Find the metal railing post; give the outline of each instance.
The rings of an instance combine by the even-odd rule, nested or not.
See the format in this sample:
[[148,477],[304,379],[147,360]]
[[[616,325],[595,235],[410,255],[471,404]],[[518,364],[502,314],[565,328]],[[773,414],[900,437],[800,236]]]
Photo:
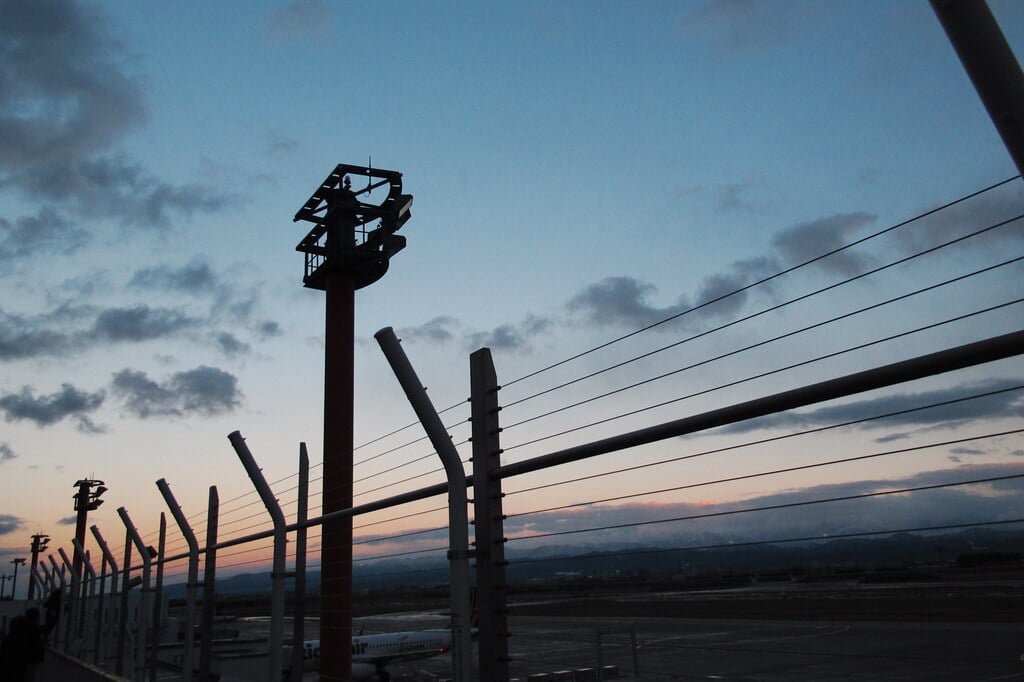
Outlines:
[[[198,582],[199,547],[194,532],[165,480],[161,478],[156,484],[160,491],[188,546],[189,561],[186,589],[186,602],[182,664],[184,675],[183,679],[190,680],[193,669],[193,654],[195,635],[196,590]],[[208,633],[204,633],[204,639],[208,637]]]
[[493,475],[500,467],[498,384],[490,350],[485,348],[472,353],[470,362],[473,492],[479,634],[477,639],[480,679],[504,681],[509,680],[509,640],[505,546],[502,480]]
[[120,507],[117,511],[123,522],[142,560],[143,570],[138,620],[138,634],[135,640],[135,668],[133,678],[140,682],[145,679],[147,633],[149,618],[149,597],[150,587],[151,557],[138,532],[124,507]]
[[451,621],[453,649],[453,676],[456,682],[469,682],[473,680],[470,619],[470,599],[467,491],[466,476],[459,454],[394,333],[390,326],[376,332],[375,337],[443,464],[448,482],[449,504],[449,553],[451,584]]
[[271,623],[269,647],[269,662],[268,679],[272,682],[280,682],[282,674],[284,612],[284,590],[287,531],[286,521],[280,506],[245,443],[244,439],[237,430],[227,436],[255,487],[272,519],[274,532],[271,609]]
[[69,653],[73,653],[76,642],[74,625],[77,620],[78,611],[80,606],[79,592],[81,587],[81,579],[72,562],[68,557],[63,547],[59,547],[58,553],[63,563],[61,573],[63,577],[65,566],[68,570],[70,577],[70,588],[64,592],[66,601],[63,609],[68,615],[62,619],[62,626],[64,633],[64,650]]
[[126,530],[122,568],[123,573],[121,581],[120,604],[118,616],[118,637],[116,651],[117,659],[115,665],[115,670],[118,675],[123,675],[126,640],[129,634],[128,623],[129,597],[129,585],[131,569],[132,541],[130,532]]
[[154,589],[152,634],[150,648],[150,682],[157,682],[157,665],[162,615],[163,584],[164,564],[163,560],[166,543],[166,519],[165,514],[161,512],[159,526],[155,585]]
[[216,593],[215,585],[216,573],[217,539],[219,511],[219,498],[216,486],[210,486],[209,493],[206,538],[206,550],[204,568],[203,595],[203,605],[201,621],[201,627],[202,637],[200,643],[200,654],[199,659],[200,681],[205,682],[210,679],[212,648],[212,632]]
[[54,647],[63,649],[65,646],[65,640],[61,635],[64,623],[63,612],[67,603],[67,594],[66,583],[63,572],[52,554],[46,557],[51,562],[52,569],[51,576],[55,583],[59,581],[59,588],[54,587],[54,591],[60,589],[60,600],[57,623],[54,628]]
[[306,578],[306,558],[307,528],[303,525],[307,522],[308,507],[309,460],[306,445],[303,441],[299,449],[299,473],[296,519],[297,528],[295,542],[294,578],[293,627],[290,682],[301,682],[303,675],[305,600]]
[[72,543],[75,551],[81,555],[81,563],[88,578],[84,582],[80,591],[80,605],[77,621],[77,648],[79,657],[84,659],[86,632],[86,624],[91,620],[89,616],[92,609],[92,604],[95,591],[96,574],[91,562],[89,554],[82,547],[77,538],[72,538]]
[[[115,559],[96,525],[92,525],[90,529],[103,555],[103,559],[101,571],[96,642],[96,651],[94,659],[96,664],[106,667],[108,657],[104,655],[108,649],[106,639],[103,634],[111,628],[114,619],[108,617],[107,611],[113,606],[113,597],[117,594],[118,584],[118,567]],[[106,569],[109,564],[111,571],[111,603],[108,607],[105,603],[105,587]]]

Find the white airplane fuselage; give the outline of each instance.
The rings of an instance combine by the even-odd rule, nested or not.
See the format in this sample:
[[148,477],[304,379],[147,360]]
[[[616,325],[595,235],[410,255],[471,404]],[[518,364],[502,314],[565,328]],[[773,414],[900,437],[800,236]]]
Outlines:
[[[352,637],[352,679],[369,679],[376,675],[381,680],[387,680],[386,667],[389,663],[434,657],[446,652],[452,648],[452,633],[449,628],[424,630],[358,636]],[[317,669],[319,665],[320,651],[320,640],[309,640],[303,642],[303,666],[305,670]]]

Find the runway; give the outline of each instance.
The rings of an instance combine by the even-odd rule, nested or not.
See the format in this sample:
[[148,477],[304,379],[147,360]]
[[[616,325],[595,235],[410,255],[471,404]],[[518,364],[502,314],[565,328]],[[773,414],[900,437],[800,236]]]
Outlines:
[[[644,680],[974,680],[979,681],[1024,680],[1024,628],[1018,623],[811,622],[657,618],[588,618],[528,616],[510,618],[511,677],[525,680],[532,674],[597,666],[597,640],[601,631],[602,663],[617,665],[624,675]],[[389,667],[396,682],[413,680],[418,669],[443,677],[450,675],[450,656]],[[366,619],[368,627],[388,628],[387,617]],[[401,628],[420,627],[407,615],[402,618]],[[427,619],[423,627],[436,626],[436,619]],[[636,659],[631,648],[634,635],[636,642]]]

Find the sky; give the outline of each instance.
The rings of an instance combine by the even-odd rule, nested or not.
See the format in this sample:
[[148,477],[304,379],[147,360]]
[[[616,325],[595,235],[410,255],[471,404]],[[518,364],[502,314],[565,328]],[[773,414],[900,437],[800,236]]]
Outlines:
[[[148,540],[166,508],[154,481],[164,478],[201,535],[209,487],[215,485],[234,533],[253,526],[251,486],[225,436],[239,429],[282,502],[292,499],[299,443],[307,442],[314,467],[322,460],[324,296],[302,286],[303,258],[294,248],[309,226],[291,218],[338,162],[397,170],[416,203],[402,232],[409,240],[383,279],[357,293],[355,441],[358,503],[444,480],[428,445],[414,426],[416,420],[372,334],[392,326],[436,404],[466,459],[470,352],[490,347],[502,386],[503,461],[507,462],[1020,328],[1021,263],[998,264],[1021,255],[1022,224],[1014,222],[804,300],[788,301],[1024,213],[1024,190],[1019,179],[905,227],[539,374],[532,373],[1018,174],[928,3],[697,0],[688,2],[357,3],[314,0],[190,3],[53,0],[0,0],[0,567],[27,553],[30,534],[43,531],[70,548],[73,483],[84,477],[106,482],[105,505],[90,516],[116,548],[125,533],[115,510],[123,506]],[[990,435],[1021,428],[1023,363],[1012,360],[900,387],[506,482],[513,537],[630,519],[677,518],[711,507],[736,508],[1024,473],[1020,435]],[[1010,518],[1022,490],[1012,479],[926,493],[903,493],[864,512],[836,506],[786,522],[754,513],[721,530],[722,537],[756,531],[828,533],[872,526]],[[705,451],[992,390],[1006,391],[986,399],[699,456]],[[1016,54],[1024,54],[1024,5],[1002,0],[990,4]],[[436,511],[412,520],[377,516],[356,534],[381,536],[445,523]],[[984,268],[989,272],[813,329],[801,328]],[[750,474],[902,448],[909,452],[779,475]],[[940,321],[947,324],[788,370],[772,370]],[[698,537],[712,528],[664,524],[662,535]],[[719,332],[699,334],[786,301],[786,305]],[[380,552],[429,542],[379,541]],[[611,476],[623,464],[652,466]]]

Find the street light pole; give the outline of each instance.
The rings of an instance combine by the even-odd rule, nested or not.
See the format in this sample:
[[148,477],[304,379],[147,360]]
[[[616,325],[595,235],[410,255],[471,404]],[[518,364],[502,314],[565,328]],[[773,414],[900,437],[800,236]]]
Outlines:
[[16,598],[16,592],[15,594],[17,575],[19,565],[25,565],[27,559],[23,558],[14,558],[11,562],[14,566],[14,572],[13,576],[12,585],[11,596],[12,600]]
[[30,581],[28,593],[28,600],[33,600],[35,596],[36,578],[37,574],[36,570],[39,554],[45,550],[50,540],[49,536],[43,533],[39,533],[32,536],[31,553],[32,557]]
[[[74,502],[74,509],[77,513],[75,538],[84,552],[85,544],[85,535],[88,512],[96,510],[103,502],[99,497],[107,490],[103,481],[92,479],[82,479],[73,484],[78,488],[78,492],[73,495]],[[73,574],[81,579],[83,555],[76,549],[73,560]]]

